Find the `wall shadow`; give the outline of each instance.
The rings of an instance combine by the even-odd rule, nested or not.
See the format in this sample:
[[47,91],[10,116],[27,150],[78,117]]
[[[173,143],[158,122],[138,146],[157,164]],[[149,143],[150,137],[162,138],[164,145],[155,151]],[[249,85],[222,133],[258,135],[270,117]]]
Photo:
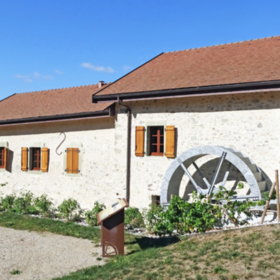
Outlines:
[[8,149],[7,148],[8,154],[7,168],[6,170],[11,173],[12,173],[12,164],[14,156],[14,152],[12,150]]
[[127,102],[127,104],[131,107],[134,114],[141,113],[139,114],[150,113],[174,113],[183,112],[204,113],[232,111],[257,110],[280,109],[280,96],[279,92],[268,92],[264,93],[256,92],[251,92],[253,93],[210,96],[192,96],[168,99],[150,100],[143,100]]
[[60,122],[48,123],[34,123],[30,124],[14,125],[5,127],[5,126],[1,127],[1,131],[0,135],[2,136],[25,135],[38,134],[57,133],[64,132],[87,131],[107,129],[115,129],[115,121],[114,117],[107,117],[105,118],[100,118],[94,119],[76,120]]
[[[143,250],[150,248],[154,248],[165,247],[171,245],[180,241],[180,240],[178,237],[174,236],[169,236],[167,237],[156,238],[142,237],[139,238],[137,236],[134,241],[130,242],[125,242],[126,245],[133,244],[138,244],[142,251]],[[133,251],[127,255],[135,253],[135,251]]]

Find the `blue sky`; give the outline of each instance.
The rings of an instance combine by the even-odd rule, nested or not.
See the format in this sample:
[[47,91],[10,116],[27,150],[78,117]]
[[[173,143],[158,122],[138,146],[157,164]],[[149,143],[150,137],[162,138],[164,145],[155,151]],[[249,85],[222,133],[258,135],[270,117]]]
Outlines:
[[280,1],[237,0],[233,1],[227,0],[197,0],[193,1],[179,0],[74,0],[0,0],[0,100],[14,93],[93,84],[101,80],[112,82],[138,66],[162,52],[172,51],[233,42],[280,35]]

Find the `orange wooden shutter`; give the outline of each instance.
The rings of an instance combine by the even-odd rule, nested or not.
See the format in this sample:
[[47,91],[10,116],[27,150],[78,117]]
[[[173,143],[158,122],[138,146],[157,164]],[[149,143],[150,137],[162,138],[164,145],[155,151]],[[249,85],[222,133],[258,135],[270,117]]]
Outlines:
[[41,171],[44,172],[48,172],[48,163],[49,153],[49,149],[44,147],[41,150]]
[[4,149],[4,169],[8,170],[7,169],[8,157],[8,150],[5,146]]
[[166,157],[173,158],[175,157],[175,126],[166,126],[165,133],[166,131],[165,155]]
[[73,150],[72,155],[72,173],[78,174],[80,172],[79,169],[79,150],[80,149],[76,148],[71,149]]
[[71,151],[74,149],[70,148],[67,148],[66,153],[67,151],[66,159],[67,163],[66,161],[66,172],[68,173],[72,173],[72,156],[73,152]]
[[26,147],[22,147],[21,156],[21,170],[23,171],[27,171],[28,169],[28,148]]
[[135,149],[135,155],[138,156],[144,156],[144,126],[138,126],[136,127],[135,136],[135,140],[136,144]]

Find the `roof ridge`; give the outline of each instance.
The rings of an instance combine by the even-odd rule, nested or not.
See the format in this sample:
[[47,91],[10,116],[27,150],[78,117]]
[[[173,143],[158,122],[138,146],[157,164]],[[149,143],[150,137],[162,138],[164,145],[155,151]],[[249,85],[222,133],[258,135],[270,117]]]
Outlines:
[[[48,89],[44,90],[32,91],[26,92],[14,93],[17,94],[23,94],[32,93],[39,92],[37,93],[42,92],[50,91],[61,90],[65,90],[73,88],[78,88],[90,86],[98,86],[98,84],[90,84],[88,85],[84,85],[69,87],[62,88]],[[106,85],[110,83],[105,83],[102,85]]]
[[203,49],[208,48],[216,47],[220,46],[224,46],[228,45],[244,43],[249,42],[261,40],[265,40],[273,38],[277,38],[278,37],[280,38],[280,35],[277,35],[277,36],[273,36],[261,38],[247,40],[234,42],[221,44],[213,45],[209,46],[199,47],[187,49],[179,50],[175,51],[165,52],[165,54],[172,53],[187,51]]

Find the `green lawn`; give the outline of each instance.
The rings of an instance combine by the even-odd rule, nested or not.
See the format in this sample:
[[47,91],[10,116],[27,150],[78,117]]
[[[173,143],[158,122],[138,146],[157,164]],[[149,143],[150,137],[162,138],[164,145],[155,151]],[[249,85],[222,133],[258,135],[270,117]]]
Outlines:
[[76,237],[80,238],[93,240],[95,242],[100,242],[100,229],[91,227],[80,226],[72,222],[67,222],[57,221],[49,219],[32,217],[23,215],[13,214],[15,213],[0,212],[0,226],[7,227],[15,229],[23,230],[36,231],[46,231],[51,232],[57,234]]
[[[279,279],[280,264],[279,260],[280,254],[280,225],[267,226],[241,229],[194,236],[187,239],[174,237],[157,239],[144,237],[137,237],[127,234],[125,235],[126,255],[110,258],[104,266],[95,266],[75,272],[61,278],[56,278],[61,280],[102,279],[194,279],[200,280],[207,279],[226,279],[230,280],[239,279]],[[41,231],[48,231],[59,234],[90,239],[96,242],[100,242],[100,230],[95,228],[88,228],[70,223],[41,219],[13,214],[0,213],[0,225],[17,229]]]
[[[238,230],[233,230],[193,237],[183,240],[169,239],[170,243],[175,242],[167,246],[160,247],[166,245],[166,239],[159,239],[156,244],[150,238],[150,248],[148,245],[147,238],[135,238],[136,243],[135,252],[127,255],[110,259],[104,266],[96,266],[81,270],[64,277],[55,279],[65,280],[98,279],[149,279],[153,280],[160,279],[194,279],[198,280],[213,279],[229,280],[240,279],[249,279],[260,280],[267,279],[274,280],[279,280],[280,264],[279,260],[280,254],[280,225],[275,226],[267,226],[256,228],[249,228]],[[146,246],[141,246],[142,242]]]

